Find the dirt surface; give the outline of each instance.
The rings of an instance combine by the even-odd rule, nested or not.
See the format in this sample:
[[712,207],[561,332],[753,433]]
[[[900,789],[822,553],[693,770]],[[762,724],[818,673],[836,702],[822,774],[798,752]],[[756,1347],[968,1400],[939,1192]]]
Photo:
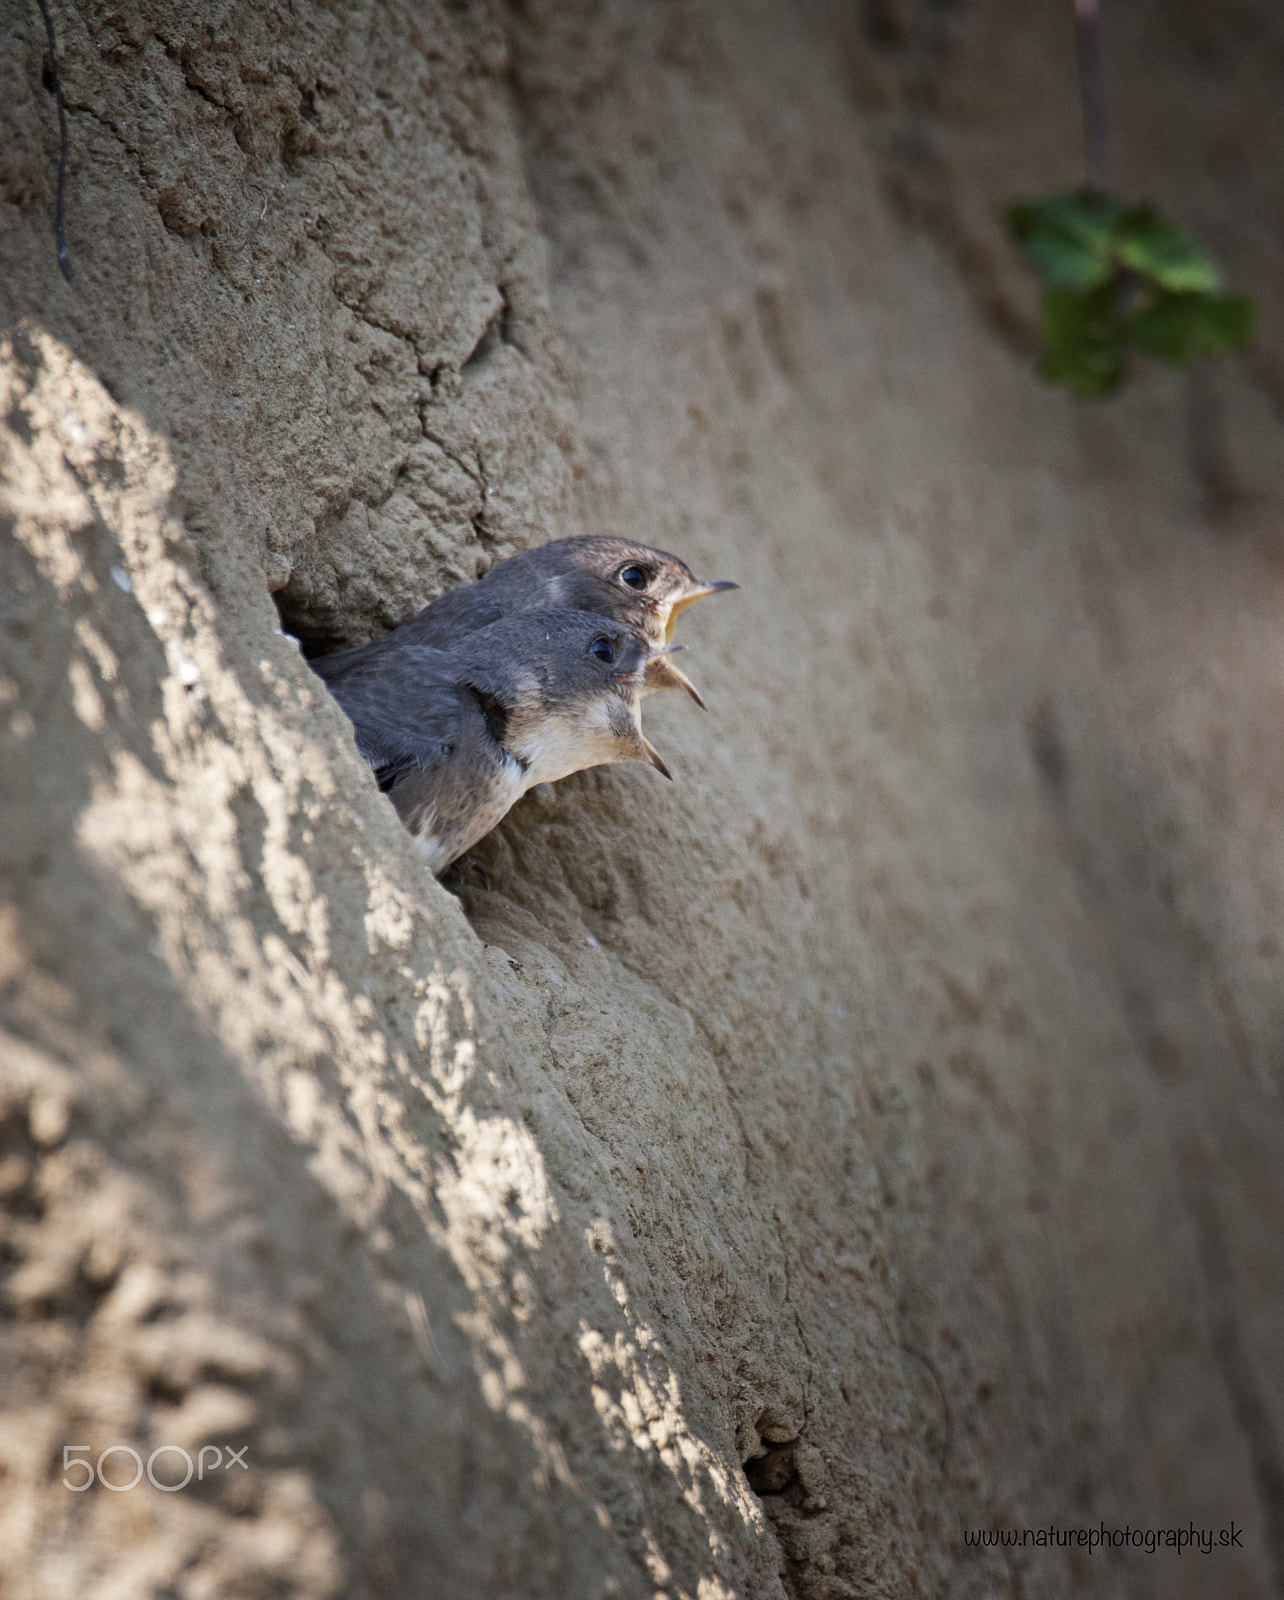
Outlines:
[[[1077,177],[1073,42],[1062,4],[773,3],[275,4],[56,3],[70,138],[68,286],[51,244],[58,135],[37,8],[0,0],[0,802],[1,1592],[14,1600],[375,1596],[843,1600],[853,1596],[1268,1598],[1284,1594],[1281,1068],[1284,372],[1279,275],[1284,31],[1266,0],[1214,9],[1142,3],[1108,19],[1122,187],[1157,198],[1210,242],[1264,311],[1257,350],[1192,379],[1146,370],[1119,399],[1087,409],[1042,389],[1031,373],[1032,294],[995,221],[1002,202]],[[589,529],[642,537],[743,588],[682,621],[708,716],[675,695],[648,704],[647,729],[677,775],[606,769],[529,796],[443,887],[427,875],[302,653],[370,638],[517,547]],[[965,1529],[1238,1529],[1214,1554],[969,1545]],[[116,1444],[176,1483],[183,1449],[206,1464],[182,1490],[63,1487]]]

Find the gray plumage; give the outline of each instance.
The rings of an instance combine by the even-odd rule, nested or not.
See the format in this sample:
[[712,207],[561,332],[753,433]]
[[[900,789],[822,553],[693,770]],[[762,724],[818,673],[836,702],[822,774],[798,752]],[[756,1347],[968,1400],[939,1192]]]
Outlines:
[[[636,630],[658,647],[667,640],[678,612],[701,597],[737,585],[724,581],[705,583],[675,556],[629,540],[600,536],[584,536],[558,540],[517,554],[496,565],[481,580],[449,590],[408,621],[383,638],[318,661],[331,663],[330,674],[346,671],[379,652],[409,642],[446,650],[460,648],[471,635],[508,617],[556,608],[590,612]],[[642,693],[682,687],[703,707],[704,702],[692,684],[664,653],[652,657]]]
[[519,612],[557,606],[591,611],[630,626],[661,643],[674,602],[687,595],[729,585],[706,586],[678,557],[628,539],[593,535],[564,538],[518,553],[495,565],[479,582],[449,590],[406,624],[424,642],[448,648],[477,627]]
[[666,769],[641,734],[637,708],[651,648],[644,636],[610,619],[577,610],[558,609],[505,617],[462,637],[453,651],[419,642],[404,629],[371,647],[311,662],[353,724],[358,747],[437,873],[490,831],[528,788],[595,764],[641,760]]

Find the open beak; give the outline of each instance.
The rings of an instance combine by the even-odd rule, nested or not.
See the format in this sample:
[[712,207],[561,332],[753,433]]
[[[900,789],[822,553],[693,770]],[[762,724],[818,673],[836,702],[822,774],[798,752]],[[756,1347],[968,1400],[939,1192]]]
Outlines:
[[646,667],[644,693],[650,694],[670,689],[682,689],[703,709],[707,709],[702,697],[690,680],[668,657],[654,657]]
[[680,688],[689,694],[702,709],[707,709],[701,696],[695,687],[682,671],[676,667],[671,658],[674,653],[685,649],[683,644],[667,643],[654,649],[645,670],[643,694],[661,692],[668,689]]
[[664,776],[672,781],[672,775],[667,766],[659,754],[647,739],[643,736],[641,741],[649,763]]
[[678,597],[672,604],[666,628],[666,638],[671,638],[674,625],[678,616],[691,605],[703,598],[720,591],[739,589],[739,584],[729,580],[717,580],[700,583],[686,593]]
[[[644,761],[648,763],[668,779],[672,780],[672,775],[663,759],[642,732],[640,721],[640,704],[646,685],[634,677],[632,693],[628,703],[631,723],[629,738],[632,754],[622,755],[617,759]],[[667,662],[671,653],[685,647],[673,645],[665,645],[656,650],[648,662],[643,678],[649,678],[651,668]]]

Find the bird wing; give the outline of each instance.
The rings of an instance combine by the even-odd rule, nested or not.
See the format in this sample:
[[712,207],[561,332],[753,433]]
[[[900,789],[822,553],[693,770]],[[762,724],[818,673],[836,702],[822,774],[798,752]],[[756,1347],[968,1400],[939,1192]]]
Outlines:
[[478,585],[473,582],[448,591],[411,619],[383,637],[363,645],[311,659],[309,666],[331,686],[357,673],[364,674],[384,655],[411,645],[442,651],[454,648],[471,634],[502,619],[512,607],[478,593]]
[[393,634],[383,638],[338,652],[309,659],[308,666],[329,685],[356,671],[364,668],[366,663],[383,652],[393,641]]
[[386,648],[370,646],[342,654],[350,658],[341,665],[336,657],[320,658],[333,664],[329,671],[320,674],[353,725],[358,748],[375,773],[381,790],[389,793],[410,770],[432,768],[448,758],[461,739],[486,723],[475,697],[459,680],[459,667],[447,652],[405,642],[377,641]]
[[447,591],[397,631],[416,643],[440,649],[452,649],[473,633],[498,621],[511,609],[494,596],[484,594],[479,584],[472,582]]
[[328,687],[353,724],[357,745],[409,831],[418,838],[434,873],[442,870],[497,824],[523,791],[525,769],[503,746],[510,706],[502,693],[470,681],[477,676],[455,654],[403,641],[378,651],[369,651],[327,680]]
[[[457,650],[473,635],[504,618],[530,611],[563,608],[593,612],[646,629],[647,619],[636,596],[578,568],[545,571],[532,561],[523,565],[524,558],[515,557],[499,564],[485,579],[449,590],[391,633],[367,644],[312,660],[311,667],[331,686],[366,668],[385,653],[410,644],[440,650]],[[541,552],[525,552],[531,558]]]

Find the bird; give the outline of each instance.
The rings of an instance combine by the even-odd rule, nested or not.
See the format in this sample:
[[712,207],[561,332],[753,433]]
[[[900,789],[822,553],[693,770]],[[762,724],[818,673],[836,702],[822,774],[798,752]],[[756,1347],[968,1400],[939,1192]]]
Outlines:
[[[497,564],[478,581],[450,589],[401,626],[379,640],[314,661],[327,661],[330,676],[343,673],[371,654],[407,641],[450,650],[474,633],[506,616],[558,607],[592,612],[633,628],[657,645],[670,642],[677,616],[702,597],[739,587],[730,580],[701,581],[678,557],[626,538],[589,535],[563,538],[516,554]],[[681,687],[704,709],[700,693],[665,651],[655,653],[648,664],[643,694]]]
[[490,831],[528,789],[598,764],[646,762],[668,778],[671,772],[641,731],[639,707],[649,663],[674,650],[609,617],[563,607],[507,616],[460,637],[455,648],[443,649],[406,636],[379,642],[386,647],[345,664],[338,674],[326,669],[333,656],[311,662],[353,725],[357,746],[432,870],[438,876]]

